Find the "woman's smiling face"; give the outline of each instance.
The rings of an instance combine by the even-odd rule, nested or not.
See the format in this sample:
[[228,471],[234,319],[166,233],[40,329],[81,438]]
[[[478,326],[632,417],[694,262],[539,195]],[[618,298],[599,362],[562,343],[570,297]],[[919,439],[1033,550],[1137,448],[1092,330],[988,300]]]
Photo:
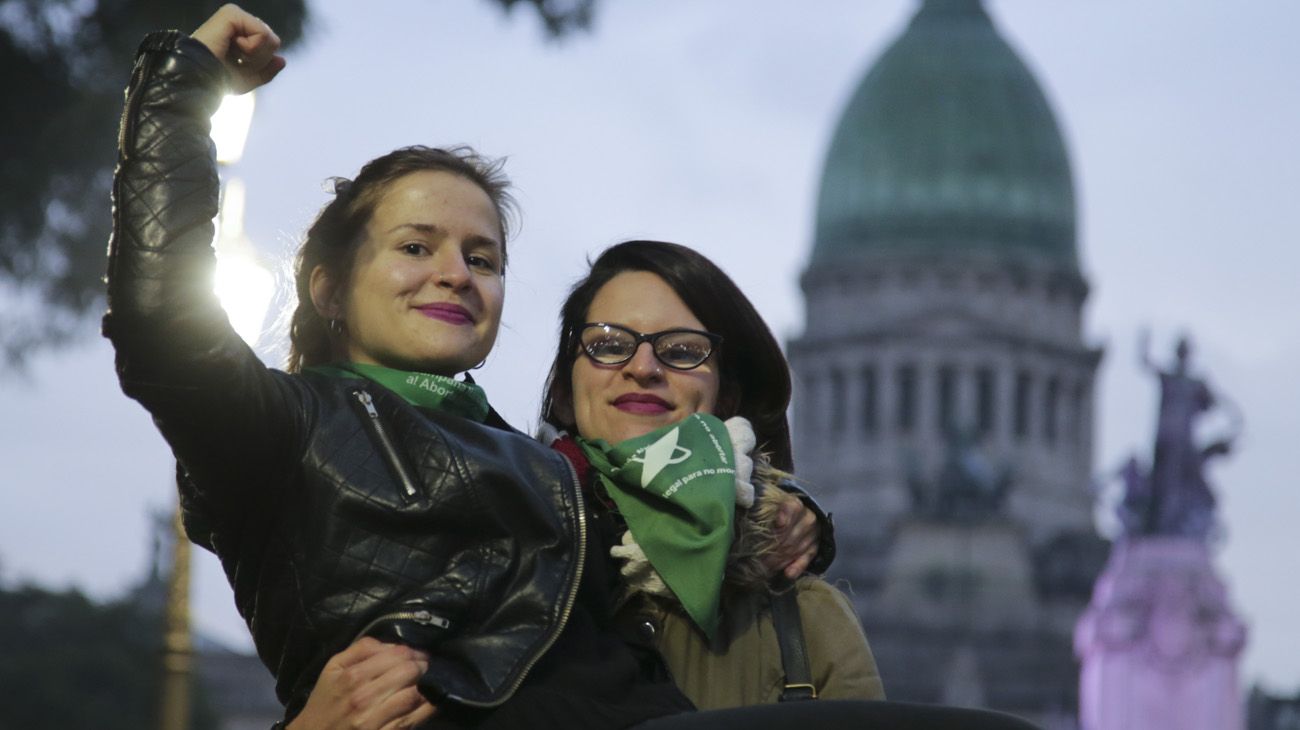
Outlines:
[[502,312],[504,252],[496,209],[487,194],[472,181],[448,171],[421,171],[398,178],[385,191],[368,224],[345,290],[336,298],[331,291],[323,291],[320,298],[337,301],[335,318],[342,320],[346,331],[347,358],[353,361],[447,375],[467,370],[485,358],[494,344]]
[[[572,374],[573,414],[579,435],[587,439],[602,439],[613,444],[642,435],[681,420],[694,413],[713,413],[717,404],[720,386],[716,350],[699,368],[683,371],[666,367],[656,359],[649,342],[639,344],[631,360],[617,365],[600,364],[583,354],[578,355]],[[667,283],[657,275],[641,271],[626,271],[615,276],[598,290],[587,313],[586,322],[599,322],[619,325],[640,333],[651,333],[680,328],[702,330],[706,328]]]

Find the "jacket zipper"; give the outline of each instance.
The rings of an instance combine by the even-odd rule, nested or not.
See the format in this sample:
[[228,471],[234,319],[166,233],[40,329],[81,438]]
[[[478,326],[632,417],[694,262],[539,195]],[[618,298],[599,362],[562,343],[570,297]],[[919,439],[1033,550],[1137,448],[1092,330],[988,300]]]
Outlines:
[[443,629],[450,629],[451,621],[426,610],[420,609],[416,610],[397,611],[382,615],[368,623],[354,638],[354,642],[364,637],[374,628],[383,622],[399,620],[406,620],[413,621],[422,625],[431,626]]
[[142,80],[154,64],[154,53],[144,53],[135,65],[128,87],[132,90],[129,97],[125,102],[119,126],[118,149],[124,161],[131,156],[127,149],[127,142],[134,139],[134,122],[140,101],[141,92],[140,85]]
[[513,696],[535,664],[549,651],[566,625],[572,611],[580,585],[585,566],[587,524],[584,500],[576,469],[567,457],[557,454],[568,468],[572,483],[577,507],[578,525],[578,557],[577,568],[564,603],[560,621],[556,625],[551,635],[547,637],[541,649],[534,654],[525,665],[512,684],[500,699],[487,703],[466,701],[462,698],[452,698],[468,705],[482,707],[493,707],[501,705]]
[[[578,547],[577,566],[565,597],[560,620],[545,641],[541,649],[532,656],[500,699],[490,702],[475,702],[456,697],[452,698],[468,705],[482,707],[494,707],[502,704],[513,696],[532,668],[553,645],[569,619],[580,585],[585,566],[587,542],[587,523],[585,505],[576,469],[566,456],[555,454],[567,467],[575,499],[578,524]],[[364,409],[374,434],[403,484],[408,496],[415,497],[418,493],[411,479],[402,465],[373,404],[373,400],[366,390],[358,388],[350,391]],[[388,620],[400,620],[405,619],[449,629],[450,622],[427,611],[415,610],[386,614],[370,622],[355,638],[361,638],[379,623]]]
[[[141,84],[154,64],[154,53],[146,53],[139,58],[132,71],[132,76],[128,85],[129,95],[125,101],[119,125],[118,135],[119,167],[129,161],[134,155],[134,145],[135,117],[141,102],[142,93]],[[113,197],[115,212],[113,218],[113,229],[110,236],[110,247],[108,280],[110,284],[117,280],[116,274],[118,257],[116,253],[122,237],[118,228],[121,211],[116,209],[122,204],[121,185],[121,175],[114,174]],[[128,143],[132,144],[132,149],[128,149]]]
[[350,391],[363,409],[372,434],[378,442],[390,466],[400,483],[408,501],[418,497],[419,492],[414,480],[402,462],[398,453],[374,405],[372,397],[368,391],[360,388],[355,388]]

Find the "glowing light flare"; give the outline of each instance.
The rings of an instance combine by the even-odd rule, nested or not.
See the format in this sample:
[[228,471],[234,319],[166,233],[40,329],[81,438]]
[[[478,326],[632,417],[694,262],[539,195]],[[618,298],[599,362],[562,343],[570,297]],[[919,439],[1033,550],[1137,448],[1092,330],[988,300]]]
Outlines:
[[214,290],[229,318],[232,326],[242,339],[251,346],[255,346],[262,334],[265,317],[275,292],[274,277],[252,257],[236,253],[223,255],[219,252],[215,280]]
[[227,180],[222,187],[220,205],[216,221],[216,245],[219,251],[223,246],[237,246],[244,244],[251,246],[251,243],[244,234],[244,214],[246,203],[246,188],[241,178],[234,177]]
[[217,162],[224,164],[236,163],[242,156],[251,124],[255,104],[253,91],[240,95],[227,95],[212,118],[210,135],[216,146]]
[[243,340],[254,347],[263,333],[265,319],[275,292],[274,276],[259,261],[252,243],[243,232],[245,188],[241,180],[236,178],[228,181],[223,192],[221,208],[217,223],[218,233],[215,246],[217,259],[214,290],[233,327]]

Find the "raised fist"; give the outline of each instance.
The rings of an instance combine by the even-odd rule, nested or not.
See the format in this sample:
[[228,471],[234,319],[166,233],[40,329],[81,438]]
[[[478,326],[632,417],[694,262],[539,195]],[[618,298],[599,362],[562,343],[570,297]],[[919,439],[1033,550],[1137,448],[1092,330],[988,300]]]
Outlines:
[[244,93],[271,81],[285,67],[285,58],[276,54],[280,47],[280,39],[265,22],[234,4],[226,4],[219,9],[193,33],[192,37],[205,45],[227,68],[231,82],[231,90],[235,93]]

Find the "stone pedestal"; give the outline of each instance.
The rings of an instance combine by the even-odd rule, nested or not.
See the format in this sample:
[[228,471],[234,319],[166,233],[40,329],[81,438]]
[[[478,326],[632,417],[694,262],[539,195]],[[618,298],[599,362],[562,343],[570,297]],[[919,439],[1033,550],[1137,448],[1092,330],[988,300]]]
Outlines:
[[1237,664],[1247,631],[1228,604],[1225,587],[1214,572],[1206,545],[1192,538],[1152,537],[1116,542],[1106,569],[1097,581],[1091,603],[1075,628],[1075,650],[1081,662],[1080,715],[1083,730],[1242,730],[1245,720],[1238,687]]
[[995,518],[968,525],[913,518],[900,521],[887,560],[883,588],[874,609],[884,615],[902,617],[917,625],[951,631],[958,635],[964,632],[1014,631],[1038,627],[1039,615],[1028,548],[1022,529],[1006,518]]
[[[899,521],[888,550],[881,588],[872,595],[862,619],[892,700],[995,709],[1022,716],[1047,730],[1078,730],[1074,721],[1078,675],[1071,649],[1071,631],[1085,601],[1075,600],[1067,622],[1056,620],[1057,601],[1044,599],[1037,590],[1031,550],[1021,525],[996,516],[968,524],[916,518]],[[1060,716],[1068,717],[1069,723],[1056,722]]]

